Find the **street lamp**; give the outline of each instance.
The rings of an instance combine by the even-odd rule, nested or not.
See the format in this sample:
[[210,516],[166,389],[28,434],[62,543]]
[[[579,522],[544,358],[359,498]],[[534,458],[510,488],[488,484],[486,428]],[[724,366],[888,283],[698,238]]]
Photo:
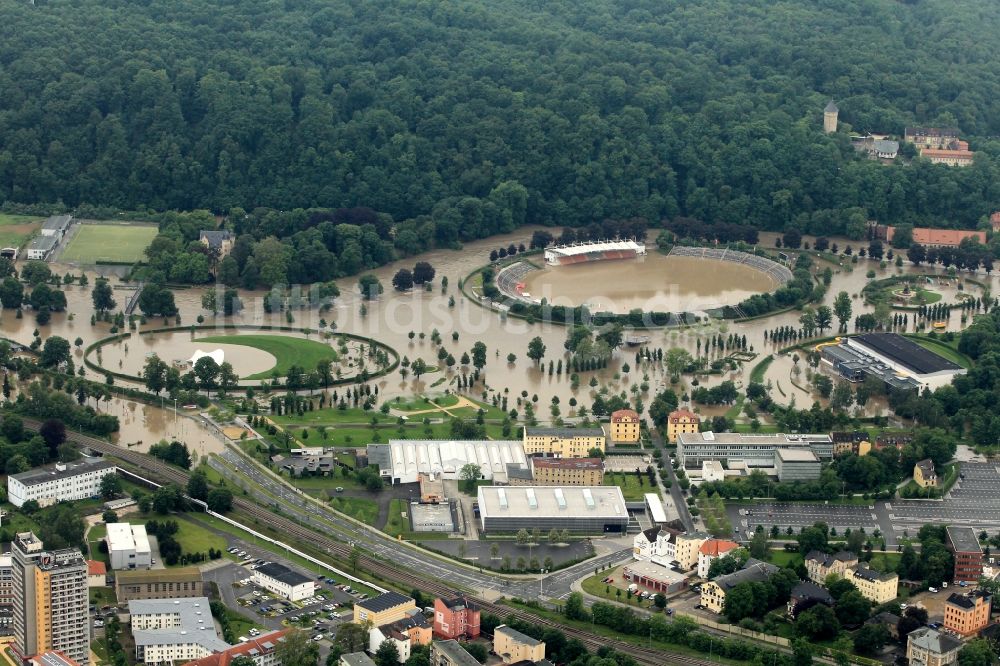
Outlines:
[[543,587],[544,577],[550,570],[542,568],[541,571],[541,575],[539,579],[540,587],[539,597],[542,598],[543,596]]

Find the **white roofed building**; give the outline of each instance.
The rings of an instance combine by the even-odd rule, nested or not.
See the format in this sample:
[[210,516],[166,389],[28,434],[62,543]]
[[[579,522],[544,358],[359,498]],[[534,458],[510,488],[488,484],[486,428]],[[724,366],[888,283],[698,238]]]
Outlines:
[[512,440],[391,440],[386,444],[369,444],[367,448],[369,464],[378,466],[382,476],[395,484],[418,483],[420,474],[434,475],[447,480],[459,480],[463,465],[470,464],[478,465],[483,479],[491,480],[497,483],[507,483],[507,469],[509,464],[519,469],[528,469],[528,461],[520,441]]
[[616,486],[597,486],[587,487],[575,486],[557,487],[551,486],[517,487],[479,486],[478,491],[481,531],[503,533],[536,528],[545,531],[552,529],[566,530],[578,534],[624,533],[630,520],[621,489]]
[[106,539],[111,566],[113,570],[136,569],[148,569],[152,564],[150,543],[144,525],[132,525],[128,523],[111,523],[107,526],[107,534]]

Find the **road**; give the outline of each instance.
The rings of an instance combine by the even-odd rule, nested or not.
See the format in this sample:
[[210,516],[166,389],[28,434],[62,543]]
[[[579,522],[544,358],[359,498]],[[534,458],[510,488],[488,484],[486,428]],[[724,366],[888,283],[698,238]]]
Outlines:
[[[659,431],[652,430],[650,435],[654,445],[662,454],[662,459],[665,463],[664,469],[668,470],[668,474],[671,484],[669,491],[669,495],[673,502],[677,513],[687,531],[695,531],[695,525],[684,496],[682,492],[672,466],[669,461],[670,457],[664,441]],[[666,496],[667,490],[657,475],[662,495]]]
[[218,457],[227,464],[213,458],[208,463],[231,483],[246,490],[260,504],[293,516],[301,523],[347,543],[356,544],[380,557],[411,569],[477,592],[485,597],[510,596],[534,600],[543,594],[547,598],[564,598],[570,594],[572,582],[599,567],[628,559],[631,555],[631,548],[621,549],[545,576],[544,582],[540,584],[537,578],[518,579],[471,567],[434,555],[345,517],[288,484],[243,455],[228,449]]

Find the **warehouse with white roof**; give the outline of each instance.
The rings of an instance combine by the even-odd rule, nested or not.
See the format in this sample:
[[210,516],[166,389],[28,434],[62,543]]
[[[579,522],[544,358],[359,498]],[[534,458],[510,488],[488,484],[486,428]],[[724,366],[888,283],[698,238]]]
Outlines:
[[568,486],[564,487],[544,486],[479,486],[478,491],[478,508],[481,531],[487,533],[496,532],[503,533],[516,532],[521,529],[548,531],[554,528],[580,534],[625,533],[629,522],[629,514],[620,488],[616,486]]
[[520,441],[495,440],[391,440],[386,444],[369,444],[367,448],[369,464],[378,466],[382,477],[394,484],[417,483],[421,474],[434,475],[444,479],[458,480],[464,464],[475,464],[480,467],[482,478],[500,483],[507,483],[507,465],[527,469],[528,463]]

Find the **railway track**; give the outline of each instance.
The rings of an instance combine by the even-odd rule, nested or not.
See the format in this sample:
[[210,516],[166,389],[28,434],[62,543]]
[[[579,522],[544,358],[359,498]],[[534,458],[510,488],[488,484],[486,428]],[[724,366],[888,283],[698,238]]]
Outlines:
[[[641,663],[656,666],[667,663],[688,666],[712,666],[714,662],[684,655],[674,654],[599,635],[472,595],[469,595],[483,611],[492,613],[502,618],[513,616],[522,621],[558,630],[569,638],[576,638],[593,652],[602,647],[612,647],[617,651],[632,657]],[[273,512],[245,498],[234,496],[233,501],[234,510],[314,548],[344,561],[348,560],[352,549],[349,545],[326,537],[284,516]],[[186,486],[189,477],[188,473],[146,454],[129,450],[103,440],[67,430],[67,440],[128,463],[165,482]],[[441,597],[448,597],[454,594],[454,587],[438,580],[417,575],[408,570],[362,554],[357,565],[384,580]],[[26,429],[37,431],[42,422],[32,419],[23,419]]]

